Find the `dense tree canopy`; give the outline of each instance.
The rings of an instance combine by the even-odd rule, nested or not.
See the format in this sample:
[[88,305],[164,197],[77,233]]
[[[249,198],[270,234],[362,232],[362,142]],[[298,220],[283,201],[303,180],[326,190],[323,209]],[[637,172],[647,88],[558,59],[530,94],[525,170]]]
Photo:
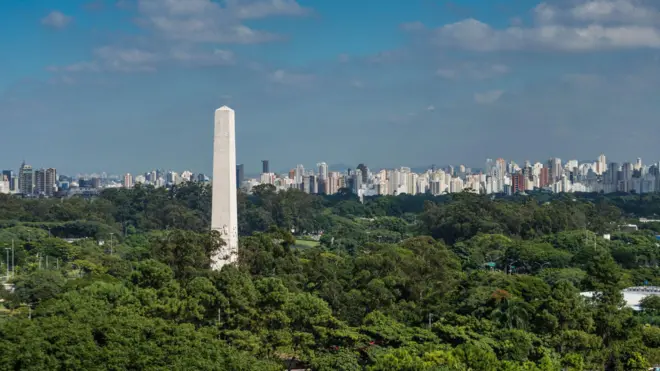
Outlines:
[[[252,194],[238,193],[240,245],[239,263],[211,272],[209,257],[223,242],[209,232],[211,192],[207,184],[191,183],[169,189],[138,186],[133,189],[108,189],[95,199],[19,199],[0,194],[0,250],[7,248],[0,270],[10,270],[13,293],[0,288],[0,370],[129,370],[281,370],[303,367],[321,370],[644,370],[660,361],[660,296],[648,296],[637,313],[624,305],[621,289],[629,286],[660,285],[660,249],[655,235],[660,233],[658,223],[642,223],[638,232],[627,232],[618,227],[638,218],[660,214],[660,195],[534,195],[496,198],[464,193],[434,197],[429,195],[368,197],[362,203],[347,190],[326,198],[293,190],[278,192],[270,185],[257,186]],[[593,300],[580,296],[581,291],[595,291]]]

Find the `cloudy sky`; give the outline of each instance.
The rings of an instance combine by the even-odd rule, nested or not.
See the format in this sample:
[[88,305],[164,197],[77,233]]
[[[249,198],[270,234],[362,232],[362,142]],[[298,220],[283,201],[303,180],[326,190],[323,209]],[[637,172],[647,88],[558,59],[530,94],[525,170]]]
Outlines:
[[236,109],[238,161],[250,172],[258,171],[261,159],[270,159],[273,170],[285,170],[300,162],[309,167],[320,161],[354,165],[363,162],[372,168],[440,164],[482,166],[486,158],[541,161],[553,156],[567,159],[595,159],[603,151],[611,160],[624,161],[641,157],[647,162],[659,160],[660,66],[660,0],[640,0],[405,0],[296,0],[13,0],[0,2],[0,144],[0,168],[16,169],[23,159],[35,166],[54,166],[64,172],[140,172],[154,168],[211,172],[213,110],[226,104]]

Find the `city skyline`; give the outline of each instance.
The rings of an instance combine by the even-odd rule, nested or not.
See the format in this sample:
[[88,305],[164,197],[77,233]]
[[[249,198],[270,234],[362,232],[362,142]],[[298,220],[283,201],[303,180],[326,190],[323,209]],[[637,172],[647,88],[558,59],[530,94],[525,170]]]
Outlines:
[[[82,172],[84,171],[61,171],[62,166],[55,166],[51,163],[42,166],[29,161],[23,160],[23,162],[35,169],[46,169],[51,168],[58,169],[58,174],[62,174],[68,177],[82,178],[99,177],[122,177],[126,174],[137,175],[157,171],[166,173],[173,171],[178,173],[183,172],[190,172],[194,174],[212,175],[212,168],[207,171],[199,171],[189,166],[178,167],[166,166],[148,166],[142,169],[111,172],[101,170]],[[545,159],[512,159],[501,156],[491,156],[483,159],[480,163],[474,164],[459,161],[454,163],[440,162],[416,165],[403,163],[387,166],[368,166],[372,169],[394,169],[402,167],[406,167],[422,172],[433,167],[442,168],[449,166],[457,167],[462,165],[468,168],[483,170],[487,159],[503,158],[508,162],[512,161],[517,164],[523,164],[528,161],[532,163],[543,163],[550,159],[557,158],[563,161],[577,161],[581,164],[591,161],[597,161],[597,156],[591,159],[587,158],[583,159],[565,156],[551,156]],[[314,161],[298,161],[288,165],[274,167],[276,171],[269,171],[275,174],[285,174],[300,164],[307,169],[314,168],[321,162],[326,163],[329,171],[343,172],[349,169],[354,169],[360,164],[367,161],[354,161],[350,164],[329,162],[324,160]],[[237,166],[243,165],[243,174],[247,177],[259,177],[264,171],[263,161],[271,160],[259,160],[256,164],[248,164],[237,161]],[[624,159],[612,158],[607,155],[608,163],[613,162],[621,164],[628,162],[633,163],[643,157],[635,156]],[[16,173],[20,169],[20,165],[15,168],[0,162],[0,170],[10,170]],[[654,164],[660,162],[660,155],[658,158],[648,160],[647,164]],[[252,165],[251,169],[245,165]],[[268,164],[269,169],[274,169]]]
[[[430,193],[436,195],[459,192],[465,190],[485,194],[511,194],[541,189],[557,193],[566,192],[634,192],[639,193],[660,192],[660,161],[645,162],[639,157],[631,161],[617,162],[600,153],[594,160],[580,161],[575,159],[565,160],[555,157],[542,161],[530,161],[518,162],[501,158],[487,158],[483,167],[473,168],[461,164],[420,168],[402,167],[378,168],[362,163],[340,169],[331,169],[326,162],[319,162],[310,168],[298,163],[285,172],[270,172],[270,160],[262,160],[262,173],[256,176],[245,174],[243,164],[230,165],[234,162],[233,156],[226,165],[226,159],[220,155],[223,170],[214,169],[213,175],[225,173],[228,165],[231,170],[228,177],[218,178],[223,188],[233,190],[240,188],[246,192],[251,192],[252,188],[260,184],[273,184],[277,190],[298,189],[307,193],[322,194],[333,194],[346,187],[360,197],[365,196]],[[23,163],[18,173],[4,169],[0,181],[0,193],[19,193],[24,195],[61,196],[81,193],[94,194],[105,188],[131,188],[138,184],[152,185],[156,187],[170,187],[186,182],[216,182],[216,178],[203,173],[194,173],[188,170],[181,172],[160,169],[139,173],[126,173],[121,176],[107,174],[71,177],[64,175],[57,176],[57,168],[34,169],[28,164]],[[229,107],[223,107],[216,112],[233,112]],[[216,156],[227,151],[215,150]]]
[[[375,167],[463,163],[475,166],[494,153],[505,158],[547,158],[559,153],[583,160],[604,149],[615,159],[657,157],[653,132],[660,110],[654,99],[660,92],[660,34],[657,21],[660,3],[642,0],[603,0],[508,2],[471,1],[467,3],[423,0],[395,3],[374,9],[366,2],[323,2],[284,0],[167,1],[145,0],[74,0],[56,3],[43,0],[30,0],[0,4],[0,20],[6,27],[0,41],[13,49],[14,58],[0,59],[0,121],[3,137],[13,138],[3,143],[2,165],[19,164],[24,156],[36,166],[57,166],[63,173],[105,171],[116,174],[161,166],[211,173],[212,151],[201,144],[212,138],[206,115],[225,103],[241,113],[241,126],[237,128],[237,157],[247,173],[255,172],[261,160],[268,157],[274,170],[310,157],[347,165],[358,159]],[[199,23],[199,30],[166,26]]]

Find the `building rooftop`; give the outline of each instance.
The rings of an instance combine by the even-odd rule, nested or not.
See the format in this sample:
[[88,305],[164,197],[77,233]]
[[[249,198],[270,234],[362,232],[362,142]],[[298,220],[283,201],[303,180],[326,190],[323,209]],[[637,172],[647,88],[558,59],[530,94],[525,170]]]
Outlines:
[[[622,289],[623,299],[626,303],[626,306],[631,308],[634,310],[641,310],[641,307],[639,305],[640,301],[644,298],[651,295],[656,295],[660,296],[660,286],[639,286],[637,287],[630,287],[623,290]],[[582,292],[581,295],[590,298],[594,296],[594,292]]]

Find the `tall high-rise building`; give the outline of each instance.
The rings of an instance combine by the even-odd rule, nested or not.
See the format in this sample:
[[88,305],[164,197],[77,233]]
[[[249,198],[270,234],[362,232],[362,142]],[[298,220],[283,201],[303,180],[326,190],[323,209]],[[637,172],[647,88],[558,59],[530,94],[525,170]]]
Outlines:
[[294,183],[298,185],[301,185],[303,182],[303,178],[305,174],[304,167],[302,164],[298,164],[295,169],[294,178]]
[[23,162],[19,170],[19,181],[18,179],[20,193],[24,195],[32,195],[34,191],[34,183],[33,170],[31,166],[26,164]]
[[262,173],[270,173],[269,164],[269,160],[262,160]]
[[632,179],[633,175],[634,165],[628,162],[623,163],[621,170],[622,172],[622,177],[620,180],[628,181]]
[[316,165],[318,166],[319,178],[323,180],[327,179],[328,175],[328,167],[326,163],[325,162],[321,162]]
[[239,188],[240,188],[244,180],[244,166],[243,164],[240,164],[236,165],[236,187]]
[[328,185],[327,187],[328,179],[328,167],[326,163],[325,162],[317,163],[319,175],[317,181],[317,186],[319,195],[320,194],[328,194]]
[[48,168],[47,170],[46,168],[45,180],[46,184],[45,193],[47,196],[51,196],[54,194],[57,187],[57,170],[54,168]]
[[607,167],[606,156],[603,154],[601,154],[598,158],[598,160],[596,164],[596,172],[598,175],[602,175],[606,170],[607,172]]
[[503,181],[505,177],[506,173],[506,161],[502,158],[498,158],[495,165],[496,177],[497,178],[501,181]]
[[368,167],[364,164],[362,163],[357,166],[357,167],[361,172],[361,183],[363,184],[367,184],[368,178],[368,171],[369,173]]
[[13,192],[16,191],[16,178],[13,171],[11,170],[3,170],[2,173],[7,179],[9,190]]
[[134,184],[133,176],[129,173],[126,173],[123,178],[123,187],[127,189],[133,188]]
[[166,175],[166,183],[172,185],[176,185],[180,183],[180,177],[178,173],[173,171],[168,171]]
[[34,188],[33,192],[38,195],[45,195],[47,186],[46,179],[46,170],[44,169],[38,169],[34,171]]
[[550,182],[553,183],[559,180],[563,175],[563,171],[562,162],[560,158],[552,158],[548,160],[548,164],[549,172]]
[[519,173],[512,174],[511,178],[512,180],[512,193],[523,192],[525,189],[525,175],[521,172],[517,172]]
[[0,194],[9,194],[10,192],[9,181],[7,177],[4,173],[0,173]]
[[549,168],[547,167],[541,167],[539,171],[539,188],[543,188],[547,186],[551,183],[550,180]]
[[607,178],[608,183],[616,185],[618,183],[619,179],[619,173],[620,167],[618,163],[613,162],[611,163],[610,163],[607,171],[607,175],[606,180]]
[[338,172],[329,172],[328,177],[328,179],[325,185],[325,193],[330,194],[336,194],[338,191],[340,187],[339,185],[340,175]]
[[235,112],[227,106],[223,106],[215,111],[213,157],[212,213],[211,230],[218,231],[225,243],[212,258],[212,269],[220,270],[224,265],[236,262],[238,251],[237,195],[235,131]]

